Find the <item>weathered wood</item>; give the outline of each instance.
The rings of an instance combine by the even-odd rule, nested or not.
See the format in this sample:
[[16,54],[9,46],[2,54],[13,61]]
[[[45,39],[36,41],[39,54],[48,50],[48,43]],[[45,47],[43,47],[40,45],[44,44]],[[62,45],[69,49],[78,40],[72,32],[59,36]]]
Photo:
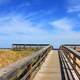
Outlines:
[[80,53],[73,49],[67,46],[63,46],[63,48],[64,48],[68,51],[72,53],[73,55],[79,59],[80,59]]
[[[32,75],[30,74],[34,71],[33,70],[37,68],[39,63],[42,61],[42,62],[43,62],[42,59],[46,57],[45,55],[49,54],[48,53],[52,48],[52,46],[47,46],[42,49],[35,53],[34,52],[32,56],[23,58],[23,59],[16,62],[12,64],[7,67],[0,70],[0,80],[12,80],[12,79],[16,80],[20,80],[26,75]],[[34,61],[35,60],[40,56],[42,56],[43,54],[43,57],[39,57],[41,58],[38,60],[41,60],[41,61],[38,61],[35,62],[35,66],[34,64],[32,67],[31,66],[29,70],[28,67],[29,64],[32,65]],[[26,72],[24,71],[27,70]],[[38,64],[37,65],[37,63],[38,63]],[[26,78],[27,78],[27,77],[26,76]]]
[[41,67],[41,68],[36,75],[33,80],[62,80],[61,77],[60,65],[59,60],[58,52],[54,50],[51,50],[50,53],[49,52],[45,61]]
[[[64,54],[63,54],[65,58],[67,59],[72,68],[74,69],[74,71],[78,78],[78,80],[80,79],[80,64],[79,63],[77,63],[76,59],[80,60],[80,53],[73,49],[75,49],[70,47],[70,45],[69,46],[67,45],[67,46],[62,45],[60,48],[60,50],[62,50]],[[76,67],[78,67],[76,68]],[[77,68],[78,68],[78,69]],[[74,75],[73,76],[74,76]],[[74,80],[74,79],[73,80]]]

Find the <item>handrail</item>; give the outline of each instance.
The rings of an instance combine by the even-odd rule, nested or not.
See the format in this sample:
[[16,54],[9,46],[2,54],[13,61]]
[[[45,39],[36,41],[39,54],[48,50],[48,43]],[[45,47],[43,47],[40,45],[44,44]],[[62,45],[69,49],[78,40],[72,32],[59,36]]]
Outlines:
[[45,59],[48,53],[52,48],[52,46],[50,45],[48,46],[47,46],[40,50],[32,54],[34,55],[27,57],[26,57],[21,60],[18,61],[12,64],[7,67],[0,70],[0,80],[24,80],[28,78],[28,80],[30,79],[30,77],[34,70],[36,70],[36,68],[38,68]]
[[73,49],[67,46],[63,46],[63,47],[73,54],[73,55],[79,59],[80,59],[80,53]]
[[62,46],[80,46],[80,44],[65,44]]
[[[60,50],[62,56],[63,56],[66,61],[67,58],[67,62],[68,61],[70,65],[68,66],[72,65],[71,66],[75,72],[75,73],[80,80],[80,71],[79,73],[80,68],[80,64],[77,63],[77,59],[78,60],[80,61],[80,53],[75,50],[69,46],[63,45],[60,47],[61,52]],[[71,74],[72,74],[72,73],[71,72]]]

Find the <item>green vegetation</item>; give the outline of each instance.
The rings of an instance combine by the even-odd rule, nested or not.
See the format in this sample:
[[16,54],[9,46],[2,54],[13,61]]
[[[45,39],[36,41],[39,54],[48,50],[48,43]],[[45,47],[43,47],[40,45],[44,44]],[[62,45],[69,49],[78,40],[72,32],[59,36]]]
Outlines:
[[31,55],[32,53],[39,50],[39,48],[27,48],[27,49],[19,51],[7,50],[0,50],[0,68],[2,68],[12,63],[17,61],[18,60]]

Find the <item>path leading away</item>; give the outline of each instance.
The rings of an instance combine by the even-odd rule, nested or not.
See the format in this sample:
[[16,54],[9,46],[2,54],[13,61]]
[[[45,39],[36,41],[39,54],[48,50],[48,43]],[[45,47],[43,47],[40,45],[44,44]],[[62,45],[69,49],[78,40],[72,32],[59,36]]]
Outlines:
[[49,52],[45,61],[42,65],[41,68],[36,75],[33,80],[61,80],[60,64],[59,61],[58,51],[54,50],[51,50],[50,53]]

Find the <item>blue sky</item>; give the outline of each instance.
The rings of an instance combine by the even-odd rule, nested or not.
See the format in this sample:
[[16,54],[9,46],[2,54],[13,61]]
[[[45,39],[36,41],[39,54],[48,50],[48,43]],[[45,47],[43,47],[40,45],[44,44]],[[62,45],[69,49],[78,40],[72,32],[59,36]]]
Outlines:
[[80,0],[0,0],[0,47],[11,47],[11,44],[14,43],[48,43],[53,44],[54,47],[58,47],[62,44],[73,43],[80,43]]

